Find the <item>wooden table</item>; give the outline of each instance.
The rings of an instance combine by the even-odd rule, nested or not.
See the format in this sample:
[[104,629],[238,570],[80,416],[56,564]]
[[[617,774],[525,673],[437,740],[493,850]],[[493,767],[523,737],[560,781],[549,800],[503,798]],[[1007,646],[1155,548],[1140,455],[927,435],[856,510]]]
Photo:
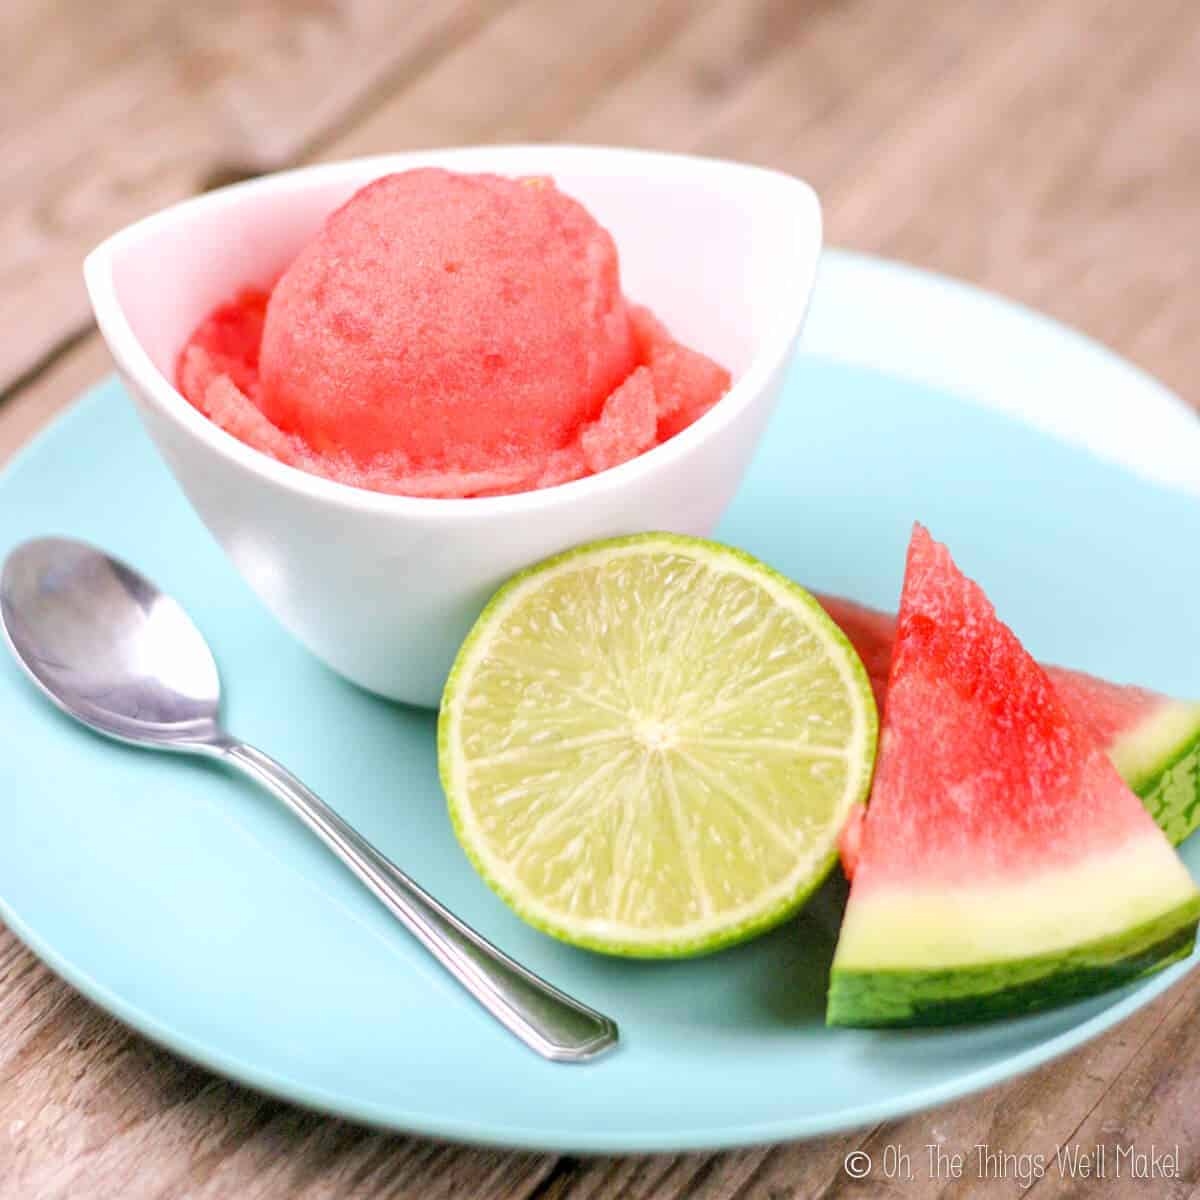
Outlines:
[[[1193,0],[694,0],[604,4],[527,0],[304,0],[300,2],[7,0],[0,17],[5,66],[0,135],[0,458],[8,455],[110,365],[89,320],[78,268],[85,250],[128,220],[196,191],[282,165],[411,147],[527,139],[637,144],[743,158],[805,175],[823,196],[829,241],[940,268],[1037,306],[1103,340],[1200,402],[1200,9]],[[1200,972],[1098,1041],[1018,1081],[932,1113],[818,1142],[716,1155],[589,1160],[458,1148],[364,1129],[264,1098],[159,1051],[80,998],[0,928],[0,1199],[169,1197],[462,1197],[485,1200],[681,1197],[763,1200],[854,1194],[916,1197],[1018,1194],[1015,1182],[980,1184],[969,1160],[963,1180],[929,1178],[925,1146],[1051,1154],[1056,1143],[1181,1147],[1181,1182],[1076,1184],[1076,1194],[1195,1196],[1200,1172]],[[880,1159],[889,1146],[910,1154],[916,1179],[909,1184],[855,1183],[842,1171],[845,1154],[860,1146]],[[1051,1176],[1030,1189],[1039,1198],[1065,1187]]]

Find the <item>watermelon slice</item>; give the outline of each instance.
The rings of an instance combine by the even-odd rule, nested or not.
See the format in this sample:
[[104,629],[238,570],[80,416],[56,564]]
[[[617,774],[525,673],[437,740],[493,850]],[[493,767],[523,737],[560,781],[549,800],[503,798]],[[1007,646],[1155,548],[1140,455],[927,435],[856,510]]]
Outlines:
[[1106,989],[1153,971],[1191,952],[1200,910],[1200,892],[1165,837],[1099,747],[1091,731],[1074,720],[1046,674],[999,619],[980,588],[960,573],[946,550],[917,525],[910,546],[872,796],[862,826],[861,848],[832,969],[828,1013],[830,1024],[864,1026],[940,1024],[1027,1012]]
[[[1045,666],[1059,696],[1074,719],[1090,728],[1123,778],[1142,799],[1152,817],[1175,846],[1200,826],[1200,704],[1179,701],[1141,688],[1111,683],[1084,673],[1053,666]],[[817,597],[856,648],[865,665],[882,713],[896,629],[896,617],[836,596]],[[843,866],[851,867],[849,858],[843,855]]]

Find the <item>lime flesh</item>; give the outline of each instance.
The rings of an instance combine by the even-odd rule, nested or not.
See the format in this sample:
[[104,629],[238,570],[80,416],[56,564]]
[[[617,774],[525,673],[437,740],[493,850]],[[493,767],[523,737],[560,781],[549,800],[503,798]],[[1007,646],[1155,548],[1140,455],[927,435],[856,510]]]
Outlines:
[[807,592],[748,555],[714,543],[672,534],[645,534],[582,546],[529,569],[505,585],[486,608],[461,649],[446,686],[439,720],[439,764],[455,830],[468,856],[490,886],[527,922],[564,941],[613,954],[666,958],[704,953],[760,933],[795,912],[835,860],[836,838],[852,806],[866,798],[874,759],[877,719],[867,674],[847,639]]

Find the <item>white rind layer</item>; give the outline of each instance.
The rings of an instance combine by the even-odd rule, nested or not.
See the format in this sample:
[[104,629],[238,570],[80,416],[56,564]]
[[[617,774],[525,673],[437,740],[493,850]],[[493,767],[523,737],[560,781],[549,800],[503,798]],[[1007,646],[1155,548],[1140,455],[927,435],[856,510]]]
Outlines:
[[1176,754],[1184,744],[1200,732],[1200,705],[1170,701],[1129,731],[1117,737],[1105,750],[1122,777],[1136,789],[1164,766],[1164,760]]
[[1037,871],[1017,880],[972,881],[960,885],[871,883],[869,878],[857,878],[841,930],[834,967],[845,970],[937,970],[1008,962],[1072,949],[1154,920],[1198,894],[1190,874],[1158,831],[1069,867]]

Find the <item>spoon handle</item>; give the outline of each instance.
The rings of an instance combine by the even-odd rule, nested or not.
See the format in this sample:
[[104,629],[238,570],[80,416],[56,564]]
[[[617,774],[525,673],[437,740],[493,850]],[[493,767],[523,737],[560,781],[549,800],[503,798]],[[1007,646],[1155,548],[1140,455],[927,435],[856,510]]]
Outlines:
[[534,1051],[554,1061],[582,1061],[598,1054],[617,1042],[618,1028],[612,1020],[563,993],[507,956],[442,906],[366,840],[278,762],[256,749],[235,739],[224,739],[215,747],[222,758],[271,792],[308,826],[443,965],[500,1022]]

